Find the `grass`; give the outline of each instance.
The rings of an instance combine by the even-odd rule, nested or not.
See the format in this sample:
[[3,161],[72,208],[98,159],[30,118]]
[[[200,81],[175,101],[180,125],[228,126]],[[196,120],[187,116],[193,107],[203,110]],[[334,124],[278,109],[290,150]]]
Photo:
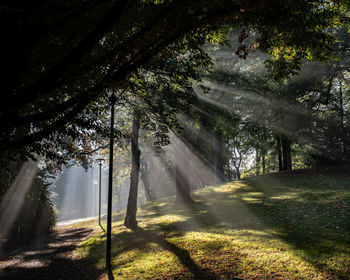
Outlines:
[[[194,204],[190,206],[173,205],[174,198],[163,199],[143,205],[138,212],[139,228],[134,231],[126,229],[122,224],[123,213],[117,213],[113,222],[112,257],[113,272],[117,279],[232,279],[236,276],[248,279],[350,279],[350,172],[330,172],[323,174],[279,174],[255,177],[225,184],[221,186],[202,189],[193,193]],[[104,269],[105,243],[105,232],[99,231],[96,235],[84,243],[78,251],[79,257],[85,259],[90,266],[100,270]]]

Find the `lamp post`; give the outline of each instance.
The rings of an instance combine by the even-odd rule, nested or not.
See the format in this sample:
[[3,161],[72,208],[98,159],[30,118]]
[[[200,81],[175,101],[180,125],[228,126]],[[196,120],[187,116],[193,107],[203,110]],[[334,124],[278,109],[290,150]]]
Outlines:
[[98,215],[98,221],[99,225],[102,229],[103,230],[104,230],[101,224],[101,172],[102,164],[105,160],[103,158],[99,158],[95,160],[98,162],[99,166],[99,198]]
[[93,215],[91,216],[95,217],[96,214],[97,216],[97,204],[96,200],[97,196],[97,184],[98,184],[96,180],[93,181],[94,188],[93,205]]
[[114,91],[112,91],[110,97],[109,95],[109,100],[111,104],[111,111],[110,134],[110,142],[109,163],[109,167],[108,190],[108,195],[107,218],[107,225],[106,248],[106,267],[109,280],[114,280],[114,278],[111,269],[111,232],[112,210],[112,196],[113,174],[113,155],[114,137],[113,133],[114,129],[114,108],[117,98]]

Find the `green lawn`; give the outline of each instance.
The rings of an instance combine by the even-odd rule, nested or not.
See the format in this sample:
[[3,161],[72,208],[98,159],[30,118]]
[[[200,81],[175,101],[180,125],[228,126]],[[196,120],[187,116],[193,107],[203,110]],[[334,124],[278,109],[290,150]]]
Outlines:
[[[250,279],[350,279],[350,176],[349,171],[320,174],[277,174],[256,177],[225,184],[221,186],[202,189],[193,193],[195,203],[189,207],[173,205],[174,198],[168,198],[144,205],[138,212],[139,229],[134,232],[122,226],[123,213],[118,213],[113,224],[113,244],[112,255],[113,272],[117,279],[231,279],[235,276]],[[78,251],[78,255],[89,263],[90,267],[100,271],[104,269],[105,243],[105,232],[99,231],[96,235],[84,243]]]

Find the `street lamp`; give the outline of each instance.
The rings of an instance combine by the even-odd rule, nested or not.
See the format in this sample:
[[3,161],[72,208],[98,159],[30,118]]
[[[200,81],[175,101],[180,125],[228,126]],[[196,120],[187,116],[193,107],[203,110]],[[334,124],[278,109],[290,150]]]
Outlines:
[[105,160],[103,158],[99,158],[95,160],[98,162],[99,166],[99,198],[98,215],[98,221],[99,225],[102,229],[103,230],[104,230],[101,224],[101,172],[102,164]]
[[107,225],[106,248],[106,267],[109,280],[114,280],[114,278],[111,269],[111,232],[112,210],[112,196],[113,174],[113,157],[114,135],[113,136],[114,129],[114,109],[117,98],[114,89],[109,96],[109,100],[111,104],[111,111],[110,134],[110,142],[109,163],[109,167],[108,190],[108,195],[107,218]]

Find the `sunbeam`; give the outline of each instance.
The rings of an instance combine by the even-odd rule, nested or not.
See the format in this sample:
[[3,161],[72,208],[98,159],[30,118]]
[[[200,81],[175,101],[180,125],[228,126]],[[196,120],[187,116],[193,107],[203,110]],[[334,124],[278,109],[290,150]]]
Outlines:
[[[198,97],[201,102],[208,104],[230,114],[240,116],[243,120],[267,127],[273,132],[282,134],[301,143],[314,143],[314,147],[317,151],[317,140],[311,132],[315,127],[316,123],[320,121],[326,121],[330,127],[334,121],[333,119],[325,120],[320,118],[318,114],[296,102],[290,103],[285,100],[271,97],[267,97],[253,89],[249,89],[245,90],[234,88],[234,86],[214,85],[212,83],[211,87],[213,90],[214,94],[206,95],[198,93]],[[194,107],[198,112],[203,113],[202,108]]]
[[[81,167],[76,166],[68,167],[63,167],[62,172],[56,180],[52,181],[52,191],[53,193],[52,198],[57,210],[58,222],[62,222],[68,220],[95,217],[98,215],[98,194],[99,166],[95,162],[87,172]],[[101,190],[101,214],[106,214],[106,182],[105,169],[102,167]]]
[[[37,163],[30,160],[24,163],[23,163],[15,180],[1,202],[0,209],[2,209],[0,219],[0,236],[5,239],[9,237],[7,236],[15,225],[14,223],[19,215],[25,199],[27,194],[29,192],[38,170]],[[21,229],[19,227],[18,232],[19,233]]]

